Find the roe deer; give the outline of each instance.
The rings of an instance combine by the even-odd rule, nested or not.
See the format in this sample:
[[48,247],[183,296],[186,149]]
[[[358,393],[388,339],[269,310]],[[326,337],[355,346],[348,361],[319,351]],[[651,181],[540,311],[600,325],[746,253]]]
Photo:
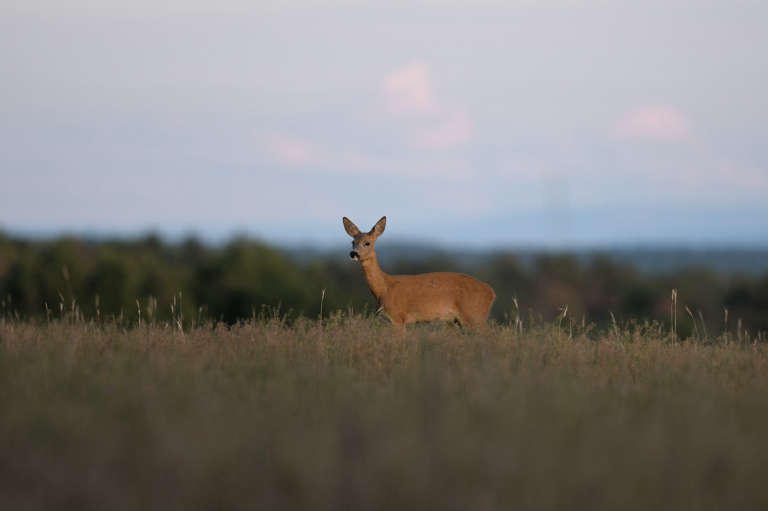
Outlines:
[[379,266],[375,249],[375,242],[384,231],[387,217],[382,217],[368,233],[361,233],[357,226],[347,218],[343,217],[344,228],[353,239],[350,257],[354,260],[361,262],[370,290],[378,302],[379,310],[383,312],[397,329],[404,332],[406,324],[415,322],[440,320],[452,322],[457,320],[463,327],[476,328],[487,328],[487,318],[495,296],[494,290],[487,284],[469,276],[457,273],[443,272],[408,275],[387,275]]

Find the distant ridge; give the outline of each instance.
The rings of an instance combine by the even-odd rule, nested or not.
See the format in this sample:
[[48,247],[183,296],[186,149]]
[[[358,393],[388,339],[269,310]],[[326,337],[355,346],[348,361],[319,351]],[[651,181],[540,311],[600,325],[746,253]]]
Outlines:
[[[631,265],[641,273],[665,273],[689,269],[703,269],[717,273],[757,275],[768,273],[768,248],[744,247],[662,247],[644,246],[636,247],[552,248],[532,247],[512,248],[466,249],[405,242],[392,242],[387,245],[387,249],[380,257],[383,265],[400,260],[422,261],[430,259],[449,259],[463,266],[480,265],[490,257],[511,256],[516,258],[525,266],[533,264],[537,257],[545,254],[572,256],[582,263],[598,258],[605,258],[615,263]],[[289,254],[299,254],[296,258],[300,260],[318,255],[331,255],[336,251],[324,248],[315,249],[304,247],[299,251],[294,251],[292,246],[281,245]],[[339,256],[342,260],[346,254],[346,245],[338,247]]]

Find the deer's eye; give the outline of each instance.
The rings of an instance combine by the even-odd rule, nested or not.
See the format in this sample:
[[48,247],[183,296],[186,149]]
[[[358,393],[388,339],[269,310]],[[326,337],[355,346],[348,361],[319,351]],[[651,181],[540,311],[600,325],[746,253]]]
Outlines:
[[365,246],[370,246],[370,242],[365,242]]

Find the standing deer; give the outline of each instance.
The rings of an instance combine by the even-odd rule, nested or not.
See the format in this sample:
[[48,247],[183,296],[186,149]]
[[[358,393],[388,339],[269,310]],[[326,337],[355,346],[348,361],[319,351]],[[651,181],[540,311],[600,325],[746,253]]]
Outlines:
[[388,275],[380,268],[375,250],[375,242],[385,229],[387,217],[382,217],[368,233],[361,233],[355,224],[347,218],[343,217],[344,228],[353,239],[350,257],[362,265],[370,290],[378,302],[379,310],[383,312],[397,329],[405,332],[405,324],[422,321],[458,321],[462,326],[472,328],[487,328],[487,318],[495,296],[494,290],[487,284],[464,274],[445,272],[441,272],[410,275]]

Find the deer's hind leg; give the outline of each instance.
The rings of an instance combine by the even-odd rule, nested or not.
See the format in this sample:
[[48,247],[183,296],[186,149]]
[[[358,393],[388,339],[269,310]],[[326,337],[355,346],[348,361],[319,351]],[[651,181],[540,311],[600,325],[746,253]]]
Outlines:
[[459,308],[458,320],[461,326],[469,330],[483,331],[487,331],[489,328],[487,320],[489,310],[484,307],[460,307]]
[[395,317],[391,317],[389,318],[394,330],[401,336],[404,337],[406,332],[406,323],[405,318]]

